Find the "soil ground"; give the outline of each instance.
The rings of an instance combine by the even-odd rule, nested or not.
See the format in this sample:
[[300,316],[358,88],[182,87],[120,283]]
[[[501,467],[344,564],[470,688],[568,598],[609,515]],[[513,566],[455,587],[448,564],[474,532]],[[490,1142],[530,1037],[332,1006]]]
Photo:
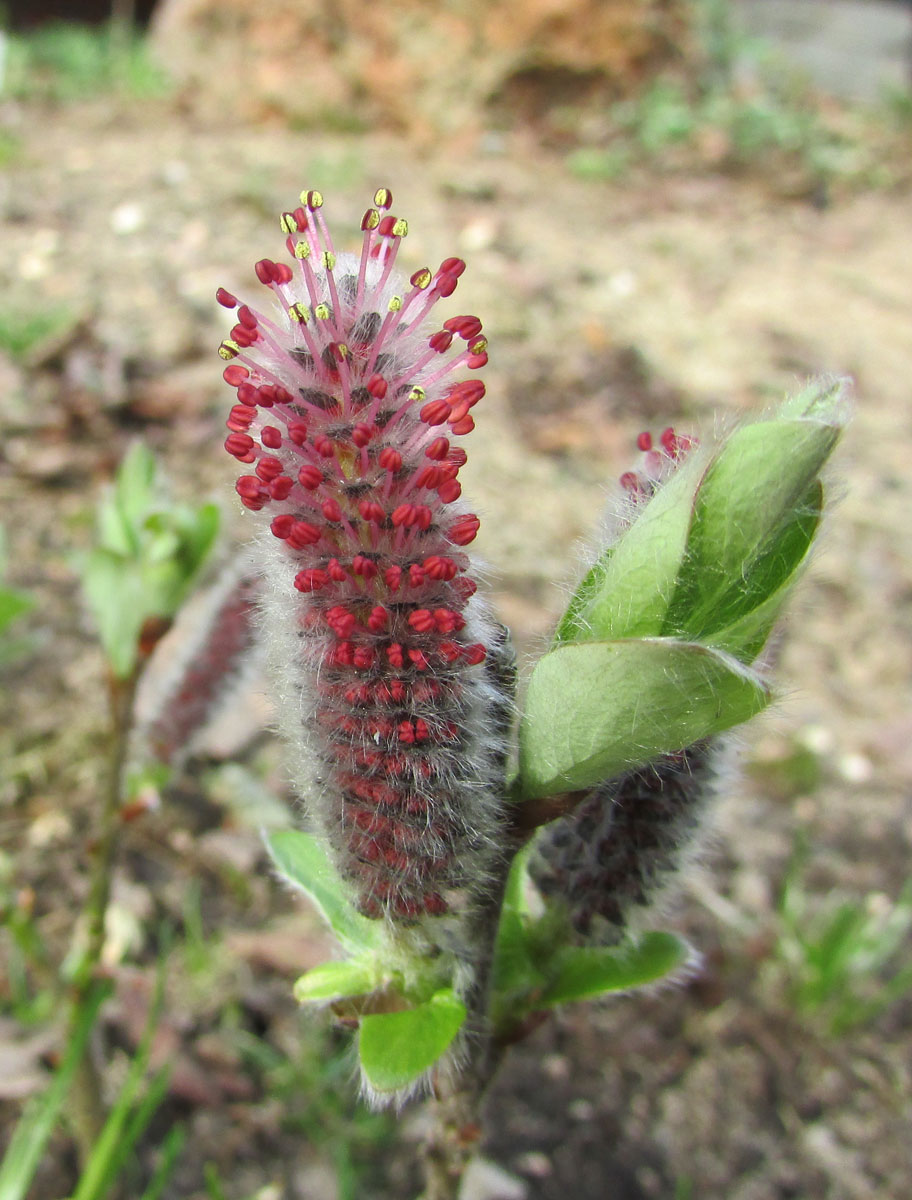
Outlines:
[[[785,698],[742,737],[741,770],[718,803],[710,850],[664,922],[692,939],[704,962],[687,985],[563,1012],[512,1053],[490,1096],[487,1153],[530,1199],[864,1200],[907,1196],[912,1162],[912,997],[855,1031],[834,1039],[818,1015],[797,1011],[777,948],[779,889],[798,838],[811,847],[804,885],[815,903],[835,892],[896,897],[907,879],[912,837],[910,676],[912,273],[909,190],[855,191],[821,206],[782,197],[770,179],[638,172],[613,182],[574,179],[557,156],[519,133],[440,153],[417,152],[387,137],[195,126],[166,102],[92,102],[58,109],[22,106],[5,114],[22,145],[0,179],[1,311],[61,313],[60,328],[22,360],[0,359],[0,510],[10,546],[8,581],[37,597],[24,656],[4,669],[0,837],[12,890],[33,898],[36,920],[55,957],[64,952],[85,883],[86,844],[101,771],[105,724],[103,672],[90,624],[80,606],[73,555],[88,545],[95,499],[130,440],[139,434],[157,450],[184,497],[231,496],[231,463],[220,448],[228,400],[215,350],[227,324],[211,298],[218,284],[249,295],[253,260],[282,253],[277,218],[305,186],[323,189],[334,232],[354,231],[376,185],[389,185],[412,230],[402,251],[412,270],[456,252],[468,260],[457,309],[482,315],[493,353],[463,486],[484,519],[477,547],[490,565],[489,594],[528,662],[543,646],[604,504],[641,428],[705,431],[765,406],[818,371],[851,375],[858,413],[833,471],[840,501],[785,627],[777,671]],[[216,1164],[227,1200],[411,1196],[419,1113],[394,1134],[388,1121],[354,1115],[342,1034],[308,1031],[293,1008],[289,983],[325,949],[309,916],[271,880],[242,794],[253,779],[284,793],[280,748],[266,733],[249,745],[246,721],[266,720],[253,698],[152,814],[126,829],[115,891],[124,953],[105,1033],[112,1089],[143,1021],[159,921],[169,917],[183,928],[159,1053],[178,1065],[150,1147],[179,1119],[191,1134],[169,1197],[202,1200],[204,1162]],[[15,1021],[1,986],[2,1121],[40,1081],[55,1044],[46,1024]],[[68,1142],[58,1138],[36,1183],[35,1200],[67,1195],[73,1181]],[[234,743],[244,743],[245,777],[218,766]],[[239,541],[247,526],[227,500],[228,526]]]

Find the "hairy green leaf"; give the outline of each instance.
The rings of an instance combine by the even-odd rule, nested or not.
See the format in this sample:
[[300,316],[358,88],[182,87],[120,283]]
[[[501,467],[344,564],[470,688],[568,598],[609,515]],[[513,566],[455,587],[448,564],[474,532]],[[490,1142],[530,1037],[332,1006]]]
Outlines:
[[320,842],[312,835],[296,830],[282,830],[269,833],[265,838],[266,845],[277,871],[291,884],[307,894],[341,942],[348,947],[357,950],[375,948],[382,938],[382,923],[370,920],[356,911],[349,898],[349,891],[336,872]]
[[359,1055],[365,1078],[378,1091],[389,1092],[408,1087],[436,1062],[452,1043],[465,1020],[466,1008],[451,989],[447,988],[437,992],[425,1003],[404,1011],[366,1016],[361,1019],[359,1042]]
[[542,657],[532,673],[520,730],[520,789],[525,797],[542,796],[593,785],[751,718],[771,701],[770,691],[760,678],[733,657],[699,644],[666,639],[634,639],[621,641],[577,643],[560,646]]
[[554,961],[552,977],[540,999],[540,1005],[549,1006],[595,997],[606,993],[631,989],[653,982],[680,968],[687,962],[690,952],[687,943],[668,932],[648,932],[633,941],[616,948],[568,947],[559,952]]

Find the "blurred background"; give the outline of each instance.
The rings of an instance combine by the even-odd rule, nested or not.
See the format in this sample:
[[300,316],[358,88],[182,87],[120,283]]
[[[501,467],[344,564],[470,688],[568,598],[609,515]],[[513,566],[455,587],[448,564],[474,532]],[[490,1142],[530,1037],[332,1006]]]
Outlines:
[[[278,217],[306,188],[321,189],[337,245],[360,245],[359,221],[377,186],[389,186],[411,229],[400,253],[409,272],[455,253],[469,262],[454,310],[482,316],[492,352],[463,486],[483,521],[477,547],[490,565],[488,593],[527,662],[545,646],[599,517],[642,429],[711,433],[822,372],[851,375],[858,413],[833,475],[840,501],[782,634],[778,671],[785,699],[743,735],[739,770],[719,800],[711,849],[661,922],[691,937],[705,958],[686,986],[562,1013],[514,1051],[492,1092],[478,1199],[866,1200],[907,1195],[912,1107],[912,794],[910,458],[912,447],[912,9],[886,0],[394,0],[6,0],[0,52],[0,587],[23,601],[0,635],[0,1119],[9,1131],[26,1099],[41,1092],[62,1050],[57,977],[83,897],[107,733],[103,661],[78,589],[78,556],[91,545],[96,503],[135,438],[154,449],[180,499],[224,506],[224,556],[247,536],[222,442],[229,401],[215,349],[230,325],[214,289],[252,294],[254,260],[283,252]],[[174,1064],[167,1092],[130,1159],[123,1195],[142,1196],[172,1128],[189,1134],[164,1195],[179,1200],[389,1200],[414,1194],[419,1110],[396,1123],[357,1106],[345,1034],[297,1014],[289,985],[327,946],[310,914],[272,881],[257,830],[288,821],[293,807],[260,685],[252,685],[171,783],[123,831],[104,958],[116,985],[95,1038],[107,1088],[115,1095],[147,1019],[163,922],[175,931],[153,1061]],[[64,1129],[54,1135],[31,1190],[33,1200],[69,1196],[77,1171]]]

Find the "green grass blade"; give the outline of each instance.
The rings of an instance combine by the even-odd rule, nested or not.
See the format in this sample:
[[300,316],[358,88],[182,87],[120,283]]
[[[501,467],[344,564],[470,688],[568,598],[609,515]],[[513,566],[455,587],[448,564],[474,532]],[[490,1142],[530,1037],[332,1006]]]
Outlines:
[[140,1200],[158,1200],[170,1180],[172,1174],[177,1161],[186,1140],[186,1129],[182,1126],[175,1126],[169,1131],[162,1148],[160,1161],[147,1188],[143,1193]]
[[94,988],[81,1006],[73,1034],[61,1063],[48,1089],[27,1106],[10,1142],[0,1168],[0,1200],[24,1200],[69,1092],[75,1072],[82,1057],[102,1003],[110,993],[109,985],[101,985]]

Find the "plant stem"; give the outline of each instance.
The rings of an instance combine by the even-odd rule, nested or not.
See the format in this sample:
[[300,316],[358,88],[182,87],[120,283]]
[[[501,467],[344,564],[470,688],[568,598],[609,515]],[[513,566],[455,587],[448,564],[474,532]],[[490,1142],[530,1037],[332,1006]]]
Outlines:
[[[119,816],[122,803],[123,774],[136,691],[142,669],[139,664],[125,680],[111,676],[109,687],[111,722],[107,775],[97,837],[94,843],[89,890],[83,912],[86,935],[86,945],[75,976],[68,1034],[72,1032],[79,1020],[80,1011],[91,995],[104,948],[106,916],[110,899],[112,874],[120,823]],[[71,1119],[83,1168],[105,1122],[101,1079],[92,1055],[90,1043],[76,1070],[73,1083],[73,1105]]]
[[423,1162],[426,1186],[422,1200],[456,1200],[465,1171],[474,1154],[482,1133],[481,1106],[487,1088],[499,1065],[503,1049],[495,1041],[489,1013],[492,971],[501,910],[512,860],[520,845],[514,842],[509,851],[501,854],[493,868],[494,876],[488,883],[483,897],[477,901],[469,917],[468,943],[475,949],[473,985],[465,997],[467,1015],[463,1030],[467,1052],[458,1072],[438,1082],[432,1104],[433,1126],[424,1147]]

